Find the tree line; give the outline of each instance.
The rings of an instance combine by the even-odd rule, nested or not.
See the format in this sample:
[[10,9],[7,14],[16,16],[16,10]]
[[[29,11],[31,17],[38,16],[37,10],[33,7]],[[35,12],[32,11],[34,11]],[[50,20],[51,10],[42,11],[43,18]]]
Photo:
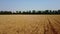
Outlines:
[[38,10],[39,11],[33,10],[32,11],[30,10],[28,11],[14,11],[16,12],[10,11],[0,11],[0,14],[60,14],[60,10],[52,10],[54,11],[50,10],[46,10],[42,11]]

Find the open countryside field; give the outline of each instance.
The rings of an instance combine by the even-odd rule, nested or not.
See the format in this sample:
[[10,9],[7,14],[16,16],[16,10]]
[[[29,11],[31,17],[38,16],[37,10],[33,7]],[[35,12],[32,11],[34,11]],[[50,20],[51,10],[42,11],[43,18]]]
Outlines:
[[0,15],[0,34],[60,34],[60,15]]

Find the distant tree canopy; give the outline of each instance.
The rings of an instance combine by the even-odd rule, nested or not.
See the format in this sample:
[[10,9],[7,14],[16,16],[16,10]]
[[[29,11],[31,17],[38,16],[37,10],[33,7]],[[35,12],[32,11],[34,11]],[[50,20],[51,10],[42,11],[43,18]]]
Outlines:
[[14,11],[16,12],[8,11],[0,11],[0,14],[60,14],[60,10],[47,10],[43,11],[37,10],[39,11],[33,10],[32,11],[30,10],[28,11]]

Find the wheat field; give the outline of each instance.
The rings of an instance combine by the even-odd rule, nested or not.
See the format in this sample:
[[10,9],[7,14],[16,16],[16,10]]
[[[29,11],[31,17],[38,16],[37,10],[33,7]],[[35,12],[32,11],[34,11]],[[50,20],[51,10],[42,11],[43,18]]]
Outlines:
[[0,15],[0,34],[60,34],[60,15]]

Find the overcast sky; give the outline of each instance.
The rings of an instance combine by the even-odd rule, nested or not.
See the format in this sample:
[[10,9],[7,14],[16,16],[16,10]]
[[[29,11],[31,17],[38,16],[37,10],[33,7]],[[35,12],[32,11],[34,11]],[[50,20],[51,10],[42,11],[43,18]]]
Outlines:
[[44,10],[48,9],[51,10],[55,10],[60,9],[60,0],[0,0],[0,10],[10,10],[11,11],[22,10],[20,11],[25,10]]

